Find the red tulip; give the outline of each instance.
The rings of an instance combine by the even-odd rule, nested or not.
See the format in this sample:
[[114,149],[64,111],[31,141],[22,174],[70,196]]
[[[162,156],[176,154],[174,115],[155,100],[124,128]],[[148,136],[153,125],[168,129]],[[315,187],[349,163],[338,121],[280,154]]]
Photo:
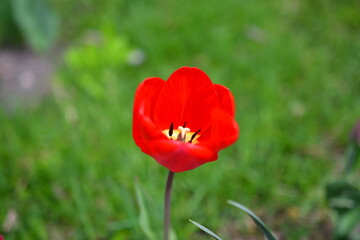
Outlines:
[[239,127],[234,119],[235,109],[234,99],[229,89],[221,85],[213,84],[207,75],[198,68],[182,67],[174,72],[167,81],[154,77],[145,79],[138,87],[135,96],[133,115],[133,138],[142,151],[173,172],[180,172],[193,169],[205,163],[217,160],[217,152],[232,144],[237,140],[239,133]]

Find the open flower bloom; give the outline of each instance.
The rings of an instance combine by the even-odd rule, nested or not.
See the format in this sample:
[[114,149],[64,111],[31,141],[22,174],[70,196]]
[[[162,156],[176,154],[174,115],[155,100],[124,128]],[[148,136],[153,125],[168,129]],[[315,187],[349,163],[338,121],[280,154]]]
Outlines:
[[217,160],[218,151],[232,144],[237,140],[239,133],[239,128],[234,118],[235,110],[234,99],[229,89],[221,85],[213,84],[207,75],[198,68],[182,67],[174,72],[167,81],[156,77],[145,79],[138,87],[135,96],[133,115],[133,136],[136,143],[144,153],[149,155],[162,165],[174,172],[180,172],[193,169],[205,163]]

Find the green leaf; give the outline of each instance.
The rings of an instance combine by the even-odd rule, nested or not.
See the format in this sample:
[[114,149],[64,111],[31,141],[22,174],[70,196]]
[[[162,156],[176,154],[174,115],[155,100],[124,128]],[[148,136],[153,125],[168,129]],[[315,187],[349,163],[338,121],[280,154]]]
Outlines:
[[12,11],[12,5],[11,0],[1,0],[0,9],[0,45],[5,44],[17,44],[22,41],[20,31],[17,26],[13,18]]
[[244,206],[234,201],[230,200],[226,201],[231,205],[232,205],[246,212],[253,220],[256,224],[261,230],[265,236],[267,240],[276,240],[276,238],[264,223],[250,210]]
[[190,219],[189,220],[189,221],[202,230],[216,239],[221,240],[223,240],[220,237],[210,230],[204,226]]
[[144,233],[146,235],[147,239],[153,240],[157,240],[156,239],[155,235],[151,228],[150,224],[147,210],[144,203],[144,200],[141,188],[139,183],[137,182],[139,181],[135,181],[135,183],[136,199],[139,207],[140,213],[139,220],[139,224],[141,229]]
[[360,206],[356,207],[358,208],[355,208],[350,211],[349,211],[341,217],[335,227],[335,234],[340,238],[342,238],[349,235],[354,228],[360,223]]
[[329,205],[331,207],[340,215],[344,214],[348,211],[355,207],[360,205],[360,191],[358,188],[351,184],[345,181],[341,180],[331,183],[326,186],[326,198]]
[[334,211],[334,234],[336,239],[343,239],[348,238],[353,230],[360,222],[360,190],[353,185],[343,180],[340,180],[335,182],[331,183],[326,186],[326,198],[329,205]]
[[28,44],[36,51],[44,51],[50,48],[55,41],[58,33],[59,27],[59,21],[57,15],[52,11],[48,5],[48,1],[44,0],[11,0],[12,4],[13,14],[15,20]]

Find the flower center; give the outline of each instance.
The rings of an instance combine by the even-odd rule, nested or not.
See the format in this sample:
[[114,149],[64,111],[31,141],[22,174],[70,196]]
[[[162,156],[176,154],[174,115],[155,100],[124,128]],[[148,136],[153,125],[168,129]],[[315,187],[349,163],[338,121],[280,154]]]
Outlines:
[[170,140],[175,140],[179,141],[183,143],[189,143],[196,144],[199,142],[196,140],[200,137],[199,132],[202,130],[200,129],[195,132],[191,132],[190,128],[187,128],[186,125],[186,121],[183,126],[179,126],[176,131],[173,126],[173,123],[171,123],[169,129],[166,129],[162,131]]

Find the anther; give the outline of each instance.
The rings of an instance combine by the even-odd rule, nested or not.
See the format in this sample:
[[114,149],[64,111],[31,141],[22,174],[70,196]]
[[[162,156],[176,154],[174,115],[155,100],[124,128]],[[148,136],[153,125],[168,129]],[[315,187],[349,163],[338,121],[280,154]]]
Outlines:
[[171,137],[173,134],[173,123],[171,123],[169,130],[169,136]]
[[189,143],[190,143],[194,140],[196,136],[201,130],[200,128],[199,130],[198,130],[192,135],[190,141],[189,139]]
[[187,127],[186,126],[186,122],[187,124],[186,120],[183,125],[183,128]]

